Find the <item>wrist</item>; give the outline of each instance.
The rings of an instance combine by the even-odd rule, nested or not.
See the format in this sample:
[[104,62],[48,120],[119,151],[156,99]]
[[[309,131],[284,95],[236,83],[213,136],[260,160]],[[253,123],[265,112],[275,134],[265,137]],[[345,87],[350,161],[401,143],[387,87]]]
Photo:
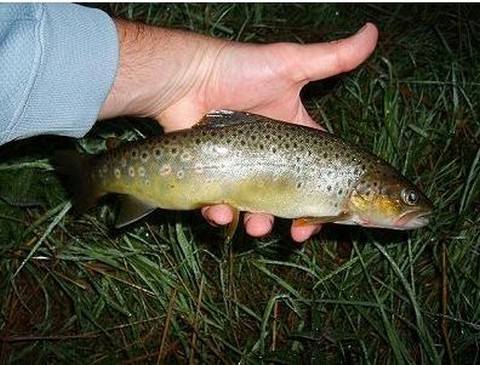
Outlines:
[[225,42],[178,30],[170,30],[122,20],[115,20],[119,37],[120,57],[115,79],[100,113],[99,119],[105,119],[123,115],[134,115],[159,119],[164,111],[172,104],[177,102],[193,90],[198,90],[208,75],[213,64],[211,60],[215,58]]

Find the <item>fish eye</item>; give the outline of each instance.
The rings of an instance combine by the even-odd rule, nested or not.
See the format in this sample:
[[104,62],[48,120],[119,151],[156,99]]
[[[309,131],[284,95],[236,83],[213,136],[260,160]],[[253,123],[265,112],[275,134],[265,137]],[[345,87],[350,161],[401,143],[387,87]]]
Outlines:
[[402,189],[402,198],[405,203],[409,205],[414,205],[418,202],[419,196],[417,192],[413,190],[404,189],[403,191]]

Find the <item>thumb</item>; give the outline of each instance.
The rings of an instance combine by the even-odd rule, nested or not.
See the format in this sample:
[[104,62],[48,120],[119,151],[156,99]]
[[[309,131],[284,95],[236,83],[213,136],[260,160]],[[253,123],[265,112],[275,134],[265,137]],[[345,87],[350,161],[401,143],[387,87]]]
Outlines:
[[324,79],[354,69],[368,58],[374,50],[378,39],[378,31],[375,25],[371,23],[366,23],[357,33],[347,38],[325,43],[318,43],[299,46],[297,61],[297,70],[302,73],[298,76],[298,80],[303,80],[306,82]]

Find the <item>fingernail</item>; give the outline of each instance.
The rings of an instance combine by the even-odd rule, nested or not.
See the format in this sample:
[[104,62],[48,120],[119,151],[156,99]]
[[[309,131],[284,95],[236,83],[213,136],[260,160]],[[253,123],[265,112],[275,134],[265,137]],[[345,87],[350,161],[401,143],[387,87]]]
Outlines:
[[356,32],[356,34],[360,34],[368,27],[368,23],[365,24],[365,25]]

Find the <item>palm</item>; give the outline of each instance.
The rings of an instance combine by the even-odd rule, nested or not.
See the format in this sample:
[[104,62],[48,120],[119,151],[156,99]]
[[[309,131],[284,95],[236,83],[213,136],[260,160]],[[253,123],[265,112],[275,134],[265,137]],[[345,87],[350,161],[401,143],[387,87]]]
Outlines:
[[[255,46],[243,46],[239,49],[225,49],[226,57],[231,59],[233,63],[240,64],[240,68],[226,62],[223,66],[223,75],[217,80],[214,88],[210,89],[217,92],[208,94],[206,100],[207,108],[221,107],[240,110],[247,110],[279,119],[298,122],[309,118],[299,98],[300,90],[305,84],[304,80],[297,80],[288,70],[289,66],[278,63],[278,59],[288,61],[292,59],[292,45],[286,46],[281,45]],[[234,53],[230,58],[227,52]]]

